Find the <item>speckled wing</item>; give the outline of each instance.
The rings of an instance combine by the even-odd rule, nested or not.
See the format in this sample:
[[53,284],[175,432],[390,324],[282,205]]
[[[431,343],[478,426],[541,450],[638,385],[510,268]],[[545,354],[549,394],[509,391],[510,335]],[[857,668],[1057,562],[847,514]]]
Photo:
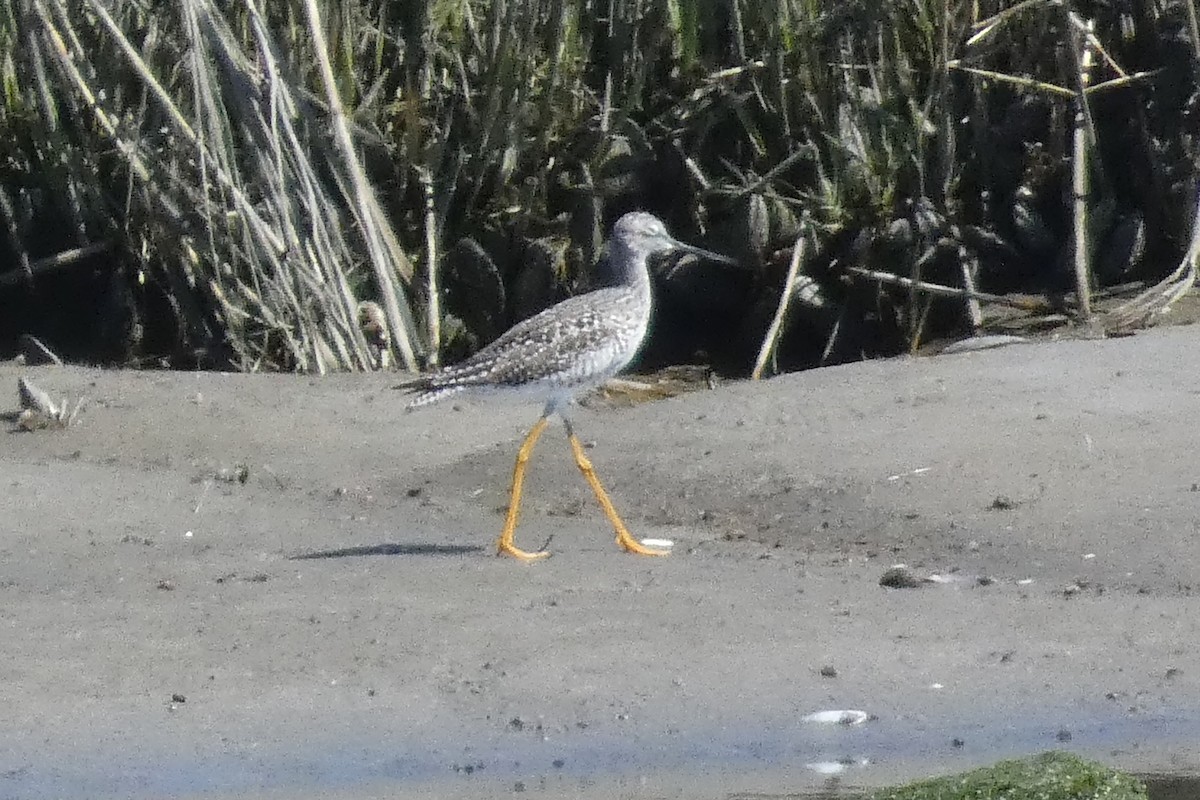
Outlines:
[[631,289],[620,287],[600,290],[566,300],[516,325],[495,341],[465,361],[411,381],[398,387],[418,393],[408,407],[419,407],[471,389],[541,387],[551,390],[597,385],[618,372],[633,358],[645,334],[647,313]]

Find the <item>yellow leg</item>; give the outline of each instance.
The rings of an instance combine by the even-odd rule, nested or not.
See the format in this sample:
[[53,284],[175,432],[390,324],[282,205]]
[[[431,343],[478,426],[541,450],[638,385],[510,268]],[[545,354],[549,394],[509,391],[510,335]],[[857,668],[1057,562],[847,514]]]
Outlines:
[[618,545],[628,552],[643,555],[667,555],[668,551],[649,548],[637,541],[628,531],[595,473],[593,466],[584,453],[583,448],[575,434],[569,431],[569,439],[574,453],[576,464],[594,492],[608,519],[617,534],[616,539]]
[[548,417],[542,417],[532,428],[518,451],[515,463],[507,515],[502,533],[497,543],[498,554],[504,554],[528,561],[543,558],[549,555],[548,551],[527,552],[517,548],[513,542],[515,529],[517,524],[523,484],[526,467],[535,444],[548,424]]

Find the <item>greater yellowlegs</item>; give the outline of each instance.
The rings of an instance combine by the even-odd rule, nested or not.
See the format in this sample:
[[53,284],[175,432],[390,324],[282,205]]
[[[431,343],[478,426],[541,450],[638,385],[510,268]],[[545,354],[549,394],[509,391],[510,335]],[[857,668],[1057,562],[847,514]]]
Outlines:
[[574,431],[569,412],[577,393],[600,385],[630,364],[645,338],[652,311],[652,296],[648,260],[654,254],[669,251],[686,251],[711,260],[733,264],[730,258],[676,241],[657,217],[640,211],[624,214],[615,224],[608,245],[609,264],[615,278],[614,285],[568,299],[521,322],[467,360],[397,386],[417,394],[407,406],[411,410],[461,393],[495,391],[523,392],[544,400],[543,413],[525,438],[516,456],[506,520],[497,544],[498,552],[526,560],[544,558],[549,551],[528,552],[515,547],[514,538],[527,462],[551,415],[557,414],[563,421],[577,466],[589,484],[614,529],[618,545],[628,552],[644,555],[665,555],[667,551],[645,546],[629,533],[599,480]]

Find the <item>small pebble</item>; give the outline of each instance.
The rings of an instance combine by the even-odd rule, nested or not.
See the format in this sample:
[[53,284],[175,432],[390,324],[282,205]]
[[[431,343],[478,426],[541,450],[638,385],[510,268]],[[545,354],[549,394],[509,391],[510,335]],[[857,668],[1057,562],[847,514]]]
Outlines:
[[895,566],[885,571],[878,583],[885,588],[898,588],[905,589],[918,588],[924,585],[924,582],[905,566]]

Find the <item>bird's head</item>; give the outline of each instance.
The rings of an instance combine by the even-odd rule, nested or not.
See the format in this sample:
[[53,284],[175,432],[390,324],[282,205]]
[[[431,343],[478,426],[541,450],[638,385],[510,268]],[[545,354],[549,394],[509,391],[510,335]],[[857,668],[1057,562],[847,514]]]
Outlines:
[[675,251],[691,253],[719,263],[734,264],[733,259],[679,241],[670,235],[664,223],[652,214],[640,211],[627,213],[618,219],[613,228],[611,241],[630,252],[646,255]]

